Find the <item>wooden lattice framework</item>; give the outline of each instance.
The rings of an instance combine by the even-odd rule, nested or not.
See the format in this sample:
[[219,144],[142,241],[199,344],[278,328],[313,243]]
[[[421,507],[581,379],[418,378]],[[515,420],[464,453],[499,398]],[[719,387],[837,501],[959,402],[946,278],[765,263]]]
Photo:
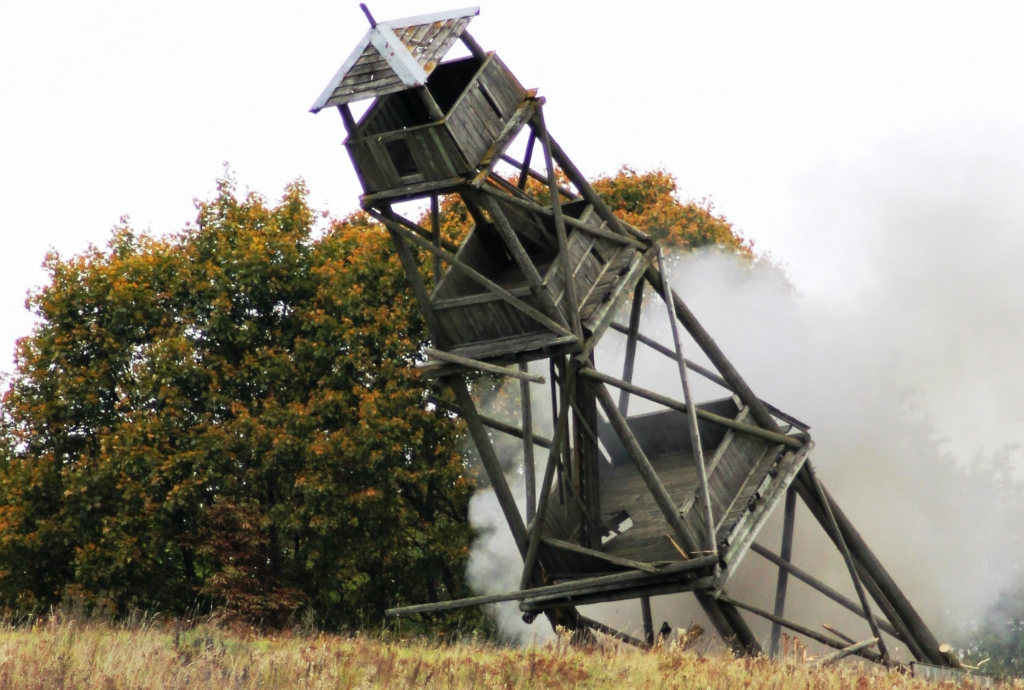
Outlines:
[[[433,339],[426,375],[447,378],[483,464],[524,563],[519,591],[394,609],[398,616],[515,600],[528,622],[539,614],[584,636],[591,628],[643,647],[655,641],[650,596],[692,591],[719,634],[743,654],[762,650],[740,613],[741,609],[772,621],[771,653],[777,653],[781,628],[879,663],[892,664],[882,632],[903,643],[919,663],[957,667],[817,477],[808,456],[814,446],[806,425],[759,399],[669,284],[659,247],[647,235],[614,215],[551,135],[544,122],[544,99],[522,87],[498,56],[482,49],[466,30],[478,8],[377,23],[363,6],[372,26],[311,110],[337,106],[348,134],[345,144],[364,190],[361,207],[387,228]],[[842,554],[859,598],[853,602],[790,562],[798,496]],[[851,648],[852,639],[813,631],[784,618],[787,584],[791,575],[867,621],[874,643]],[[520,379],[523,425],[510,425],[480,414],[464,376],[481,371]],[[750,550],[777,566],[777,593],[772,612],[733,599],[724,591],[729,578]],[[682,384],[683,401],[671,399],[631,383],[639,344],[659,352]],[[646,639],[638,640],[578,614],[576,606],[625,599],[639,599]],[[526,504],[521,512],[502,472],[488,428],[523,439]],[[440,238],[439,196],[459,194],[473,218],[474,228],[458,247]],[[534,434],[531,386],[549,383],[526,364],[547,359],[554,413],[553,439]],[[664,345],[638,332],[645,289],[665,304],[673,341]],[[616,376],[594,366],[593,348],[611,331],[626,337],[625,369]],[[778,503],[785,504],[782,549],[778,555],[753,541]],[[727,390],[728,397],[701,403],[692,402],[688,377],[692,371]],[[427,229],[396,213],[394,203],[429,198],[433,226]],[[683,357],[680,325],[715,367],[711,371]],[[430,291],[418,271],[418,251],[434,255],[435,285]],[[632,395],[658,403],[665,411],[629,416]],[[527,136],[524,160],[516,161],[504,152],[519,135]],[[543,182],[551,198],[546,204],[527,191],[527,177]],[[357,122],[347,104],[366,97],[376,99]],[[470,57],[441,62],[456,40],[467,46]],[[517,184],[494,171],[501,160],[517,169]],[[539,484],[534,469],[536,447],[547,453]],[[557,185],[556,164],[577,190]],[[614,319],[630,303],[628,324]],[[532,167],[539,142],[542,171]]]

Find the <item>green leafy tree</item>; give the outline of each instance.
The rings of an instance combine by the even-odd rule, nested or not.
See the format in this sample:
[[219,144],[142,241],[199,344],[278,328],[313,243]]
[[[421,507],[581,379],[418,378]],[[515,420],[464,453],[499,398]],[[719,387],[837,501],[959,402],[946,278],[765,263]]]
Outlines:
[[427,334],[385,232],[359,214],[331,224],[320,237],[314,236],[315,217],[301,183],[292,184],[276,206],[253,194],[239,199],[230,180],[222,180],[215,200],[200,204],[197,223],[174,235],[159,239],[118,226],[106,251],[94,248],[68,260],[51,253],[45,262],[50,282],[27,300],[39,321],[32,335],[19,341],[14,375],[2,404],[7,453],[0,474],[0,598],[8,607],[48,606],[71,594],[119,610],[134,606],[179,612],[196,605],[223,605],[253,618],[277,624],[308,605],[328,624],[342,625],[377,619],[388,604],[437,599],[440,587],[461,588],[457,576],[471,535],[465,514],[472,485],[464,475],[457,421],[428,409],[426,395],[440,392],[418,376],[413,365]]

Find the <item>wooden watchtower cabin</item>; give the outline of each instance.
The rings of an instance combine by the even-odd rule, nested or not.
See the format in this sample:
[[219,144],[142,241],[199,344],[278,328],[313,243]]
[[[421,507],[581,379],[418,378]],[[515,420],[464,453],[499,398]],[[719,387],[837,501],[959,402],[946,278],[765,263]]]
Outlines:
[[[771,620],[773,652],[783,628],[843,651],[851,643],[785,619],[787,579],[796,577],[865,620],[864,643],[851,652],[884,665],[894,664],[887,641],[898,640],[920,664],[956,666],[814,473],[809,456],[814,446],[806,425],[758,398],[670,285],[657,243],[613,214],[544,125],[544,99],[522,85],[496,54],[484,51],[466,30],[478,7],[378,23],[363,6],[371,26],[311,108],[313,112],[336,107],[348,133],[345,145],[364,190],[361,207],[387,228],[431,333],[426,375],[447,378],[458,404],[450,407],[464,418],[524,563],[518,591],[393,609],[396,616],[515,600],[528,623],[540,614],[587,637],[593,629],[643,647],[654,642],[651,596],[692,591],[719,634],[743,654],[762,651],[742,612]],[[843,556],[859,599],[850,600],[789,562],[798,496]],[[517,378],[523,395],[520,426],[499,422],[478,409],[464,377],[477,371]],[[731,575],[752,550],[777,584],[776,601],[760,606],[734,599],[726,590]],[[646,639],[636,639],[577,613],[581,604],[638,599]],[[631,383],[638,346],[664,355],[665,375],[680,378],[683,400],[672,399]],[[488,429],[523,439],[526,505],[518,505],[503,473]],[[458,247],[440,238],[439,197],[460,195],[475,225]],[[645,289],[671,324],[672,341],[660,343],[638,332]],[[594,365],[594,346],[604,337],[625,339],[624,370],[607,372]],[[534,434],[532,402],[549,387],[554,404],[552,439]],[[784,536],[777,554],[754,541],[778,504],[784,505]],[[424,228],[399,214],[395,203],[429,198],[433,227]],[[718,400],[692,401],[688,376],[708,377],[724,391]],[[683,330],[703,352],[715,370],[699,366],[683,357]],[[434,256],[435,280],[428,286],[417,269],[423,251]],[[630,416],[633,395],[658,404],[663,411]],[[522,161],[505,154],[518,136],[526,139]],[[545,201],[529,191],[528,176],[546,184]],[[468,57],[443,60],[458,40],[468,49]],[[374,99],[357,121],[348,104]],[[575,188],[558,186],[556,164]],[[495,170],[501,162],[516,172],[505,177]]]

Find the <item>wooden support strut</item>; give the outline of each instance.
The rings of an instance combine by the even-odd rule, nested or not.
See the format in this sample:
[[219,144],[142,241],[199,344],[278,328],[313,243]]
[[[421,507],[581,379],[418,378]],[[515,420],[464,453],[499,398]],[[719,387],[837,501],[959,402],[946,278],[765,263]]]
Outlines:
[[[732,389],[750,409],[755,421],[768,431],[779,432],[779,427],[760,399],[755,395],[712,338],[697,320],[675,291],[671,292],[677,317]],[[664,288],[662,277],[655,267],[649,265],[644,276],[658,292],[662,292]]]
[[451,253],[436,247],[429,242],[410,231],[394,220],[372,210],[367,210],[369,214],[383,223],[390,230],[396,232],[416,245],[441,258],[457,268],[469,277],[497,295],[504,301],[558,334],[568,336],[573,334],[538,310],[512,295],[509,291],[503,288],[464,263]]
[[701,494],[701,506],[704,516],[706,530],[705,539],[705,550],[713,554],[718,553],[715,535],[715,520],[712,508],[707,476],[696,413],[696,407],[691,398],[685,362],[672,302],[667,270],[660,246],[658,252],[658,262],[661,272],[665,289],[663,295],[668,314],[669,323],[675,349],[675,357],[684,395],[684,403],[687,410],[686,414],[697,472],[699,489]]
[[[894,628],[905,634],[904,641],[918,659],[941,666],[949,665],[939,651],[939,644],[916,611],[846,516],[822,485],[821,492],[831,503],[832,512],[844,540],[860,567],[874,599],[886,612]],[[832,532],[818,494],[814,489],[813,482],[804,468],[798,476],[796,484],[799,494],[827,534],[835,543],[836,537]]]
[[[528,525],[533,520],[536,510],[536,480],[534,456],[534,442],[532,417],[531,393],[528,381],[521,379],[520,384],[522,431],[524,457],[523,462],[523,468],[526,496],[526,520]],[[528,368],[526,363],[519,363],[520,372],[527,373]]]
[[[686,358],[685,363],[687,368],[692,371],[728,390],[735,393],[726,380],[714,372]],[[772,415],[781,419],[803,431],[809,430],[810,426],[775,407],[762,399],[762,402]],[[636,340],[644,344],[670,359],[674,359],[673,351],[642,333],[636,333]],[[609,325],[611,329],[630,337],[630,327],[619,323],[614,322]]]
[[[637,345],[637,338],[639,334],[639,325],[643,301],[644,284],[641,280],[634,289],[633,301],[631,307],[629,325],[627,333],[628,337],[624,359],[622,380],[631,384],[634,371]],[[618,404],[620,412],[624,417],[628,417],[629,392],[624,389],[620,391]],[[617,324],[612,323],[613,327]]]
[[544,120],[542,107],[538,104],[533,121],[540,134],[548,178],[548,184],[551,194],[551,199],[554,222],[559,248],[559,253],[564,284],[564,297],[567,301],[568,310],[571,317],[572,333],[582,340],[583,336],[575,287],[575,281],[569,254],[566,229],[559,196],[556,173],[552,157],[551,142]]
[[424,353],[430,357],[440,361],[460,365],[465,367],[498,375],[512,377],[528,383],[546,384],[546,380],[542,376],[531,374],[526,369],[513,369],[495,365],[431,348],[424,348]]
[[[501,159],[505,162],[521,170],[525,170],[526,176],[530,177],[546,185],[548,181],[547,177],[529,167],[529,160],[524,155],[524,161],[520,162],[506,154],[502,154]],[[580,198],[578,195],[563,187],[559,186],[558,189],[560,194],[570,200],[574,200]],[[535,136],[535,132],[531,129],[531,135]],[[526,183],[523,183],[524,188]]]
[[[482,424],[486,427],[491,428],[520,439],[524,439],[525,435],[523,429],[490,417],[481,414],[479,417]],[[428,396],[427,402],[452,411],[457,414],[461,414],[461,409],[459,406],[440,399],[434,396]],[[532,435],[532,439],[534,444],[543,448],[551,448],[551,440],[541,436]]]
[[[534,148],[536,140],[536,133],[531,129],[526,146],[523,160],[519,167],[519,177],[517,181],[517,188],[522,191],[525,190],[527,182],[529,178],[528,172],[530,168]],[[507,162],[508,158],[504,154],[501,158]]]
[[[439,199],[437,194],[432,194],[430,200],[430,211],[432,238],[434,245],[439,247],[442,245],[441,238],[439,207]],[[442,276],[442,265],[440,257],[434,255],[433,260],[434,283],[435,287],[439,284]]]
[[541,303],[548,314],[566,328],[570,327],[561,311],[557,309],[550,294],[543,284],[543,281],[536,267],[503,213],[495,202],[488,197],[484,196],[478,199],[469,199],[486,208],[494,221],[496,229],[508,248],[514,260],[519,267],[527,281],[533,293]]
[[[793,537],[794,531],[797,494],[794,489],[788,488],[786,496],[784,510],[783,534],[780,555],[780,560],[786,563],[791,561]],[[774,607],[774,615],[780,617],[784,616],[789,573],[787,568],[780,566],[779,569]],[[777,623],[773,623],[771,631],[770,656],[774,658],[778,658],[781,632],[781,626]],[[753,543],[750,548],[757,547]]]
[[651,607],[650,598],[645,596],[640,598],[642,621],[645,641],[649,645],[653,646],[655,638],[655,633],[653,623],[653,617]]
[[813,485],[825,509],[826,516],[830,524],[831,530],[836,536],[836,543],[847,565],[852,580],[873,635],[877,640],[878,648],[884,664],[889,667],[891,661],[890,656],[881,634],[855,563],[848,547],[837,524],[829,502],[825,497],[811,464],[808,460],[803,467],[813,481]]
[[[718,600],[727,602],[738,608],[743,609],[772,622],[777,622],[783,627],[835,649],[845,649],[848,645],[845,641],[837,640],[795,623],[776,616],[767,611],[739,601],[721,595]],[[861,649],[857,654],[870,661],[881,664],[883,659],[878,655]]]
[[[770,431],[712,413],[696,405],[696,416],[702,419],[753,436],[785,445],[794,449],[798,449],[804,446],[806,442],[797,438]],[[615,378],[592,369],[582,369],[581,374],[652,401],[664,406],[688,414],[688,407],[683,403]]]

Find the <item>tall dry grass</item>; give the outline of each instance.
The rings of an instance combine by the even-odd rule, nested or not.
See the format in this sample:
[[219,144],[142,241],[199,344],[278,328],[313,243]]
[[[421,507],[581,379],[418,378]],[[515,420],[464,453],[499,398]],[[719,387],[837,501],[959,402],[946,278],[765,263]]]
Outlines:
[[605,639],[600,647],[582,650],[563,643],[523,650],[471,642],[444,644],[419,640],[393,641],[362,634],[354,636],[285,634],[268,635],[208,622],[185,629],[174,623],[154,621],[115,625],[57,617],[29,624],[0,626],[0,689],[200,689],[259,688],[271,689],[366,688],[790,688],[841,689],[938,687],[897,673],[851,665],[830,669],[810,669],[800,661],[778,663],[763,659],[734,659],[726,653],[688,650],[672,646],[645,653]]

